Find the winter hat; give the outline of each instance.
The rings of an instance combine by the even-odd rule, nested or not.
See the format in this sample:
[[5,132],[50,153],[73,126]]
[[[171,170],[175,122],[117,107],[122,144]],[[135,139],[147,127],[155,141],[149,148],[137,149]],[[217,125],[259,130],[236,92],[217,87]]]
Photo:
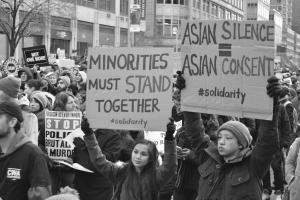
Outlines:
[[237,139],[239,144],[245,149],[245,148],[249,147],[252,141],[252,137],[247,127],[242,123],[238,121],[229,121],[225,123],[218,129],[217,134],[219,134],[222,130],[226,130],[233,134]]
[[67,88],[69,87],[71,82],[69,77],[65,76],[60,76],[58,80],[58,81],[61,80],[64,82]]
[[80,74],[82,78],[82,82],[85,83],[86,83],[87,79],[87,74],[83,71],[79,71]]
[[20,108],[16,103],[9,101],[7,102],[0,103],[0,114],[6,114],[12,116],[10,117],[15,117],[19,122],[23,122],[23,116],[22,112]]
[[45,200],[79,200],[78,196],[71,194],[57,194],[59,195],[55,195],[48,198]]
[[21,84],[21,80],[12,76],[8,76],[0,80],[0,91],[1,89],[4,93],[13,98],[17,98]]
[[17,104],[20,106],[29,106],[30,102],[29,103],[28,97],[25,93],[23,97],[22,95],[22,97],[18,99]]
[[54,75],[55,76],[58,78],[58,74],[55,72],[50,72],[44,76],[47,78]]
[[49,104],[48,99],[44,93],[42,92],[36,92],[32,94],[30,98],[32,98],[36,100],[40,103],[44,110],[46,108],[48,104]]

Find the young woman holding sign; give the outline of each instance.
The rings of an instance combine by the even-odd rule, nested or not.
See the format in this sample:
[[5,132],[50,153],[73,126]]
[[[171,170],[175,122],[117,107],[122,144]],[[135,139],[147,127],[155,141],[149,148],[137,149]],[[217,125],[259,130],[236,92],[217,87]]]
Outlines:
[[84,139],[89,152],[90,158],[97,170],[113,182],[116,186],[113,199],[116,200],[153,200],[157,199],[159,190],[175,173],[177,165],[176,154],[176,146],[173,135],[175,131],[175,126],[173,120],[167,125],[167,130],[165,138],[165,158],[162,166],[158,167],[157,164],[158,152],[154,143],[147,140],[143,140],[137,141],[131,154],[131,160],[127,163],[121,166],[108,161],[103,154],[99,146],[92,129],[89,126],[88,120],[84,120],[81,127],[85,135]]

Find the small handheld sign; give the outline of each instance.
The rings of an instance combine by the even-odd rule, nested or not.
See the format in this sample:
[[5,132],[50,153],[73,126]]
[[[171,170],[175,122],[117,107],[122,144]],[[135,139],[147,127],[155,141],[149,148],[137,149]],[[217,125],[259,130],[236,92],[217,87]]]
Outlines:
[[27,67],[33,67],[34,65],[45,66],[49,65],[46,48],[45,45],[43,45],[39,46],[31,47],[27,48],[23,48],[23,56]]
[[3,64],[3,70],[7,75],[11,75],[15,76],[17,75],[19,70],[19,66],[17,60],[16,60],[13,58],[9,58],[5,60]]

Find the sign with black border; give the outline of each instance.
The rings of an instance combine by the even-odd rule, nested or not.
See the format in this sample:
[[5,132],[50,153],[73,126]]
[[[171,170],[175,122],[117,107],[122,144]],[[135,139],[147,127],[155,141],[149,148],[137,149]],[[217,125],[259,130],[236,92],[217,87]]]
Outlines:
[[27,67],[33,67],[34,65],[45,66],[49,65],[47,53],[45,45],[40,45],[42,46],[38,46],[26,48],[21,49],[23,50],[23,56],[25,63]]

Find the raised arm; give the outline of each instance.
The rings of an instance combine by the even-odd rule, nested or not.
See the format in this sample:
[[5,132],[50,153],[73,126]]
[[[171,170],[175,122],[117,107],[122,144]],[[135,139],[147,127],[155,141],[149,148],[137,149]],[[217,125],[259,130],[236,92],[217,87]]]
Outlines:
[[276,77],[272,77],[268,79],[267,93],[270,97],[274,97],[273,116],[272,121],[262,120],[259,121],[258,136],[255,146],[251,155],[251,162],[252,168],[259,178],[263,178],[270,165],[274,154],[279,148],[279,137],[277,129],[278,129],[278,120],[279,104],[277,99],[281,91],[281,87],[279,81]]
[[160,187],[168,181],[171,177],[175,175],[177,167],[177,159],[176,146],[176,142],[173,135],[175,131],[176,128],[172,119],[171,121],[167,126],[167,130],[164,142],[164,157],[163,164],[158,168],[157,173],[157,179],[159,183]]
[[90,158],[93,164],[97,171],[104,175],[107,178],[113,182],[117,182],[117,174],[121,167],[107,160],[105,156],[102,152],[97,141],[92,129],[90,129],[89,124],[87,120],[83,120],[81,126],[82,130],[85,134],[84,138],[87,149],[89,153]]
[[293,143],[290,148],[285,164],[286,180],[289,186],[293,180],[295,176],[295,171],[297,164],[297,159],[300,146],[300,138],[297,138]]

